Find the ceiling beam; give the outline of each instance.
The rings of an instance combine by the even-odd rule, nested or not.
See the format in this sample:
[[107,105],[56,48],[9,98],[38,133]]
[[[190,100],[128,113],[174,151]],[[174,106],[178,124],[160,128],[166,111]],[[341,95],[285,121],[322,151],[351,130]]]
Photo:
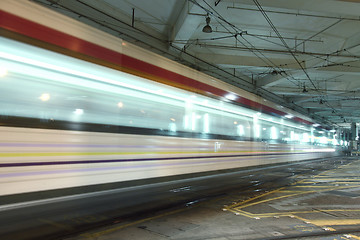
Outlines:
[[[267,66],[265,62],[259,58],[255,56],[233,55],[224,54],[204,53],[200,53],[196,55],[203,59],[208,59],[206,60],[215,64],[223,65],[242,66],[265,67],[270,67],[272,66]],[[274,65],[274,66],[271,67],[277,68],[277,66],[288,65],[285,67],[281,68],[301,70],[301,68],[300,67],[292,57],[288,57],[286,58],[269,58]]]
[[289,96],[287,97],[288,101],[293,102],[297,104],[300,104],[304,102],[313,101],[316,96],[317,98],[318,94],[306,94],[299,96],[300,95],[295,95],[295,97],[291,96]]
[[272,75],[274,74],[271,74],[267,75],[265,77],[261,78],[256,81],[256,86],[258,87],[262,87],[270,84],[274,84],[276,81],[284,79],[284,75],[283,77],[282,74],[278,74]]
[[[313,108],[326,109],[330,109],[332,108],[323,103],[321,105],[319,101],[315,101],[317,102],[307,102],[300,104],[301,107],[306,108]],[[342,106],[340,105],[335,105],[337,106],[333,106],[331,107],[337,108]]]
[[[346,81],[345,83],[340,85],[335,88],[317,88],[317,90],[309,88],[306,88],[308,92],[303,92],[303,88],[299,86],[298,88],[295,86],[279,86],[279,85],[266,88],[268,90],[275,93],[283,95],[291,95],[296,94],[294,95],[309,96],[320,96],[320,94],[329,95],[336,97],[356,97],[354,90],[355,91],[360,87],[359,84],[351,84],[351,82],[350,81],[350,86]],[[353,88],[350,87],[352,86]]]
[[358,62],[346,63],[342,65],[329,65],[324,67],[320,67],[316,68],[317,71],[328,72],[332,72],[342,74],[354,75],[359,76],[360,74],[360,70],[359,72],[360,66],[360,61],[356,61]]
[[320,101],[318,101],[304,102],[300,104],[299,105],[304,108],[319,108],[324,110],[325,109],[340,109],[344,110],[347,109],[351,109],[351,111],[354,111],[354,105],[356,105],[358,101],[359,100],[353,101],[349,101],[331,100],[324,100],[322,104]]
[[197,31],[199,26],[203,22],[205,26],[205,19],[206,13],[196,5],[189,1],[187,1],[183,6],[179,14],[171,31],[170,36],[170,42],[174,45],[180,48],[184,48],[193,34]]
[[[297,56],[310,57],[308,56],[329,57],[334,57],[348,59],[359,59],[360,57],[360,56],[354,55],[345,54],[333,53],[313,52],[301,51],[291,51],[280,49],[261,48],[249,47],[245,47],[228,45],[212,44],[197,40],[198,39],[193,39],[195,43],[194,44],[194,45],[205,48],[209,48],[220,49],[236,51],[243,52],[247,52],[251,51],[267,53],[272,54],[292,55],[291,53],[292,53]],[[184,43],[184,41],[178,40],[175,42],[180,43]]]
[[276,85],[281,82],[285,79],[292,79],[298,77],[299,75],[303,75],[303,72],[300,69],[296,70],[286,71],[286,73],[279,72],[275,71],[261,78],[256,80],[257,87],[263,87],[268,88]]

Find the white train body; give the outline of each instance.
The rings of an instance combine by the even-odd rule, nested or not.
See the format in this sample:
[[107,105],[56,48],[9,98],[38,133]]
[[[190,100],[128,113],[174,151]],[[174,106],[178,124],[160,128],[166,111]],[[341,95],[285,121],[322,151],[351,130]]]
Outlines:
[[0,60],[0,195],[6,195],[154,178],[278,163],[311,159],[337,155],[330,132],[315,129],[310,119],[204,74],[123,41],[110,35],[27,1],[2,0],[0,4],[1,15]]

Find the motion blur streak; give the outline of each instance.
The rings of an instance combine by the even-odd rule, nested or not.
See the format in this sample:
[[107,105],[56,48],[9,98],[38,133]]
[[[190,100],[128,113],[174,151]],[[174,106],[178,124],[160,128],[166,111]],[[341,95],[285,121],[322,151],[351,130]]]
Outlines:
[[[335,133],[327,130],[315,127],[311,119],[289,110],[201,73],[152,53],[30,2],[3,0],[0,5],[2,15],[10,17],[15,21],[1,21],[0,25],[3,35],[0,39],[0,103],[0,192],[1,196],[51,190],[70,189],[78,190],[82,187],[124,182],[130,186],[135,180],[177,176],[190,176],[184,174],[207,173],[213,171],[312,159],[337,155]],[[60,41],[52,36],[63,36],[65,41]],[[55,28],[61,24],[61,32]],[[128,60],[122,62],[116,56]]]

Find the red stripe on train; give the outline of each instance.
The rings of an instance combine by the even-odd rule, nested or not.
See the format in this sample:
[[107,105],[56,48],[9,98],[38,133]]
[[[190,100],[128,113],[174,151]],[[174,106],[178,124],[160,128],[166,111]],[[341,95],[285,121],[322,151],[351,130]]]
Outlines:
[[[179,74],[140,60],[114,51],[70,35],[20,17],[10,13],[0,10],[0,27],[7,30],[52,44],[66,49],[109,62],[114,64],[158,77],[169,81],[170,82],[183,85],[221,97],[225,97],[229,92],[195,80]],[[235,101],[256,110],[274,113],[281,116],[285,116],[286,113],[265,105],[240,96]],[[299,122],[305,123],[310,125],[314,123],[297,117],[293,119]]]

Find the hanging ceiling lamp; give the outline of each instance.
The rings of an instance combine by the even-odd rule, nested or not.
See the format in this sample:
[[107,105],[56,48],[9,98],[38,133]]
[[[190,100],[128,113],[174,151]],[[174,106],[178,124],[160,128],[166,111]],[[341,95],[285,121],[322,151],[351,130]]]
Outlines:
[[212,31],[212,29],[210,25],[209,26],[210,21],[210,17],[208,15],[206,18],[206,25],[203,27],[202,32],[207,33],[211,33]]
[[305,93],[309,91],[307,90],[305,85],[304,84],[302,92]]

